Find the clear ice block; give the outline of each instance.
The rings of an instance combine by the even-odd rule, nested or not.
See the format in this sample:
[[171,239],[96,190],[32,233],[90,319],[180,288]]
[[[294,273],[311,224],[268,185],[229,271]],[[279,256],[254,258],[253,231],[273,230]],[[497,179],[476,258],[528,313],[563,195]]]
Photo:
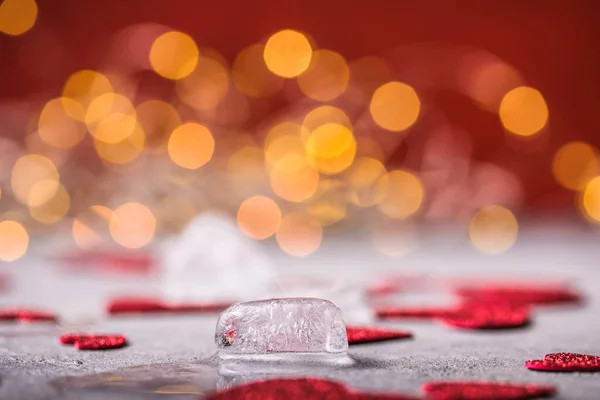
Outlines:
[[348,345],[345,325],[341,310],[329,301],[315,298],[284,298],[234,304],[221,314],[217,324],[215,338],[220,358],[234,358],[240,356],[257,356],[284,353],[334,354],[345,355]]
[[275,274],[271,263],[260,247],[253,243],[238,230],[234,222],[228,216],[215,213],[203,213],[194,218],[182,233],[165,246],[162,259],[162,295],[167,301],[180,302],[212,300],[237,301],[257,299],[272,284]]

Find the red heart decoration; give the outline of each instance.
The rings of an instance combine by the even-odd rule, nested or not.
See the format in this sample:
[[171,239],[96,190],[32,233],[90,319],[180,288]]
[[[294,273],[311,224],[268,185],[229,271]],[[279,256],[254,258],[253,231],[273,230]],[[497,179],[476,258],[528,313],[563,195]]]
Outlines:
[[528,384],[524,385],[490,382],[458,382],[435,382],[425,383],[422,387],[423,392],[427,394],[429,398],[437,400],[509,400],[530,399],[540,397],[546,397],[554,395],[556,391],[555,387]]
[[529,311],[527,307],[496,303],[470,303],[461,306],[453,312],[448,313],[441,318],[442,322],[450,326],[465,329],[505,329],[522,327],[527,325],[530,321]]
[[514,304],[531,305],[566,303],[574,303],[582,300],[582,296],[566,286],[553,284],[547,285],[493,285],[469,287],[460,287],[455,289],[455,293],[463,298],[476,301],[495,302],[501,302]]
[[296,378],[292,379],[275,379],[259,381],[249,383],[223,391],[214,393],[208,396],[207,400],[248,400],[252,399],[261,400],[344,400],[348,399],[355,400],[375,400],[379,399],[384,400],[410,400],[414,398],[393,394],[377,394],[353,392],[348,389],[345,385],[335,382],[317,378]]
[[232,304],[232,302],[220,302],[192,303],[172,304],[166,303],[159,299],[154,298],[136,297],[125,297],[111,300],[108,305],[107,310],[110,315],[131,314],[156,313],[210,313],[221,312]]
[[600,371],[600,357],[591,355],[573,353],[562,352],[558,353],[553,353],[545,355],[543,360],[530,360],[526,361],[525,365],[528,369],[544,371],[593,372]]
[[121,335],[106,335],[84,334],[62,334],[59,339],[62,344],[73,344],[79,350],[99,350],[114,349],[123,347],[128,343],[125,337]]
[[23,323],[44,322],[56,322],[58,317],[54,314],[49,312],[31,309],[19,308],[15,308],[13,309],[8,309],[0,310],[0,320],[11,321],[15,321]]
[[392,330],[388,329],[371,327],[361,327],[347,326],[346,330],[349,344],[358,344],[382,341],[397,339],[409,338],[412,337],[412,333],[405,331]]

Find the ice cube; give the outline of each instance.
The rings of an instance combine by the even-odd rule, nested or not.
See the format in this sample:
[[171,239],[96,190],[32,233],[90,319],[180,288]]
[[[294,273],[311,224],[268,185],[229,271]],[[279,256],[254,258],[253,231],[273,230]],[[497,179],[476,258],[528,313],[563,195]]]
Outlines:
[[258,246],[240,232],[233,221],[225,215],[214,213],[203,213],[194,218],[180,236],[175,238],[164,247],[162,267],[162,295],[168,301],[177,302],[215,300],[235,301],[259,299],[274,279],[274,270],[268,258]]
[[234,304],[221,314],[216,327],[215,340],[219,350],[219,358],[234,358],[241,355],[263,355],[285,353],[345,354],[348,348],[346,332],[341,310],[329,301],[315,298],[283,298]]

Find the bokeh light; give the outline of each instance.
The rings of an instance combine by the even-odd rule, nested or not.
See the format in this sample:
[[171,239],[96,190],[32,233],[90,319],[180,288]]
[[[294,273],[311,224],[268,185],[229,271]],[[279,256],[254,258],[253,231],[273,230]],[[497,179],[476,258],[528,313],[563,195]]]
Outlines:
[[422,184],[418,177],[410,172],[402,170],[395,170],[383,175],[376,184],[385,186],[385,193],[383,198],[377,205],[380,211],[391,218],[402,219],[406,218],[414,214],[418,211],[422,204],[424,196],[424,189]]
[[301,214],[292,213],[285,215],[282,219],[276,234],[277,243],[283,251],[293,256],[300,257],[308,256],[317,250],[321,244],[323,236],[322,228],[318,225],[313,223]]
[[275,234],[281,221],[282,214],[280,208],[274,200],[265,196],[254,196],[245,200],[240,206],[237,213],[237,223],[240,230],[248,237],[258,240],[263,240]]
[[[51,180],[44,180],[37,183],[32,189],[32,194],[38,192],[45,194],[54,190],[54,195],[42,204],[37,206],[30,206],[29,211],[32,218],[37,221],[44,224],[55,224],[64,218],[70,209],[71,205],[71,199],[67,191],[61,184],[55,189],[56,182]],[[40,198],[42,196],[36,196],[36,198]]]
[[291,30],[282,30],[272,35],[266,42],[263,55],[265,63],[270,71],[279,76],[286,78],[293,78],[305,72],[309,67],[312,56],[312,47],[306,36],[297,31]]
[[[130,134],[124,139],[115,143],[108,143],[98,140],[94,140],[94,147],[97,153],[103,161],[113,164],[122,165],[133,161],[142,154],[146,140],[145,133],[140,124],[136,122],[133,127]],[[125,125],[125,129],[129,129],[129,127]]]
[[421,105],[418,95],[412,87],[402,82],[393,81],[380,86],[373,95],[370,104],[370,112],[372,117],[376,124],[387,130],[395,132],[403,131],[413,125],[417,120],[419,116]]
[[2,4],[0,4],[0,31],[6,34],[15,36],[20,35],[30,30],[35,24],[38,14],[38,7],[35,0],[3,0]]
[[[46,157],[39,155],[31,154],[20,157],[16,162],[12,170],[11,181],[11,188],[17,200],[26,205],[34,207],[41,205],[53,197],[59,187],[59,174],[53,162]],[[43,182],[43,184],[33,189],[39,182]]]
[[198,64],[199,54],[199,50],[195,42],[190,36],[178,31],[170,31],[159,36],[154,42],[151,47],[149,57],[151,66],[156,73],[163,77],[173,80],[178,80],[184,78],[192,73]]
[[598,152],[594,147],[587,143],[575,141],[567,143],[557,150],[553,158],[552,169],[553,174],[557,182],[566,189],[577,191],[583,189],[586,185],[598,172]]
[[310,198],[316,192],[319,181],[319,173],[307,161],[305,157],[297,154],[289,154],[279,160],[273,167],[270,177],[270,183],[273,190],[278,196],[285,200],[293,202],[302,202]]
[[136,112],[134,106],[128,98],[122,95],[116,93],[108,92],[95,97],[90,103],[85,113],[85,121],[89,129],[93,131],[94,125],[113,115],[126,115],[135,116]]
[[517,220],[511,211],[501,206],[493,205],[482,208],[475,213],[470,222],[469,231],[469,236],[472,243],[480,252],[491,254],[499,254],[507,251],[515,244],[518,234],[518,224]]
[[215,108],[225,97],[230,85],[229,73],[223,64],[217,60],[207,57],[201,57],[196,68],[191,74],[184,78],[177,81],[176,88],[179,96],[183,102],[196,109],[205,111]]
[[[303,121],[303,127],[307,130],[307,134],[327,123],[335,123],[344,126],[350,130],[354,129],[352,123],[344,111],[336,107],[328,105],[324,105],[315,108],[307,113]],[[308,137],[303,135],[303,139],[307,139]]]
[[63,101],[64,110],[70,117],[79,121],[84,121],[87,109],[91,102],[98,97],[104,94],[113,92],[113,87],[108,78],[104,75],[96,71],[90,70],[81,70],[72,74],[67,80],[63,88],[62,96],[68,98],[72,99],[80,106],[76,107],[71,103]]
[[21,223],[9,220],[0,222],[0,260],[9,262],[17,260],[25,254],[29,245],[29,236],[26,230]]
[[264,46],[257,44],[243,49],[238,55],[235,60],[232,69],[232,76],[235,84],[239,90],[247,96],[254,98],[260,98],[275,95],[283,86],[284,82],[282,78],[273,74],[267,67],[263,58]]
[[171,159],[175,164],[187,169],[197,169],[209,162],[213,155],[215,144],[214,138],[209,130],[206,126],[195,123],[186,123],[172,131],[168,144],[168,152]]
[[177,110],[170,104],[164,101],[158,100],[147,100],[136,107],[137,120],[146,135],[146,140],[150,149],[164,151],[166,147],[170,133],[178,127],[182,122],[181,118]]
[[581,197],[581,210],[584,216],[588,218],[592,222],[596,223],[600,223],[600,176],[597,176],[588,182],[583,191]]
[[310,163],[321,172],[328,174],[337,174],[350,166],[356,153],[356,142],[352,133],[347,127],[336,123],[327,123],[315,129],[311,132],[306,142],[306,150]]
[[38,134],[43,141],[49,145],[55,147],[65,149],[71,148],[78,144],[85,136],[86,130],[83,125],[69,116],[65,110],[69,109],[75,110],[80,105],[72,99],[63,97],[53,99],[47,102],[40,115],[38,125]]
[[81,218],[74,218],[72,224],[72,234],[74,241],[79,248],[86,249],[90,249],[95,247],[102,243],[102,239],[100,235],[85,221]]
[[122,205],[115,209],[110,220],[110,234],[114,241],[125,248],[134,249],[143,247],[151,241],[154,235],[156,228],[156,220],[153,214],[148,207],[140,203],[130,202]]
[[307,97],[318,101],[327,102],[335,99],[344,93],[348,86],[350,73],[349,68],[344,58],[338,53],[329,50],[321,49],[314,52],[309,66],[307,70],[297,78],[297,82],[300,89]]
[[304,212],[308,219],[313,223],[323,227],[328,227],[344,219],[347,214],[347,207],[345,203],[340,201],[317,200],[306,205]]
[[549,111],[544,98],[539,91],[530,87],[521,86],[510,91],[502,99],[499,110],[499,117],[505,129],[514,134],[521,136],[530,136],[535,134],[541,130],[547,124]]
[[382,163],[377,159],[366,157],[360,157],[355,160],[351,167],[344,172],[343,177],[351,190],[349,194],[349,199],[353,204],[364,207],[372,206],[380,202],[386,194],[389,180],[386,169]]

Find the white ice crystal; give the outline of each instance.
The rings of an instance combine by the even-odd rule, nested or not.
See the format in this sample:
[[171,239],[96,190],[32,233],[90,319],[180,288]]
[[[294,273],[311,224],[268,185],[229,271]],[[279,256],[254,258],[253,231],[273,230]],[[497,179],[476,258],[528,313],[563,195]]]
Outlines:
[[268,258],[263,251],[242,234],[231,219],[224,215],[213,213],[203,213],[193,219],[179,237],[172,240],[163,251],[163,260],[162,293],[165,298],[172,301],[235,300],[257,299],[273,281],[274,273]]
[[231,306],[220,315],[215,334],[215,341],[219,349],[219,354],[222,358],[233,357],[237,355],[260,355],[282,353],[304,353],[345,354],[348,348],[346,329],[341,310],[329,301],[315,298],[285,298],[239,303]]

